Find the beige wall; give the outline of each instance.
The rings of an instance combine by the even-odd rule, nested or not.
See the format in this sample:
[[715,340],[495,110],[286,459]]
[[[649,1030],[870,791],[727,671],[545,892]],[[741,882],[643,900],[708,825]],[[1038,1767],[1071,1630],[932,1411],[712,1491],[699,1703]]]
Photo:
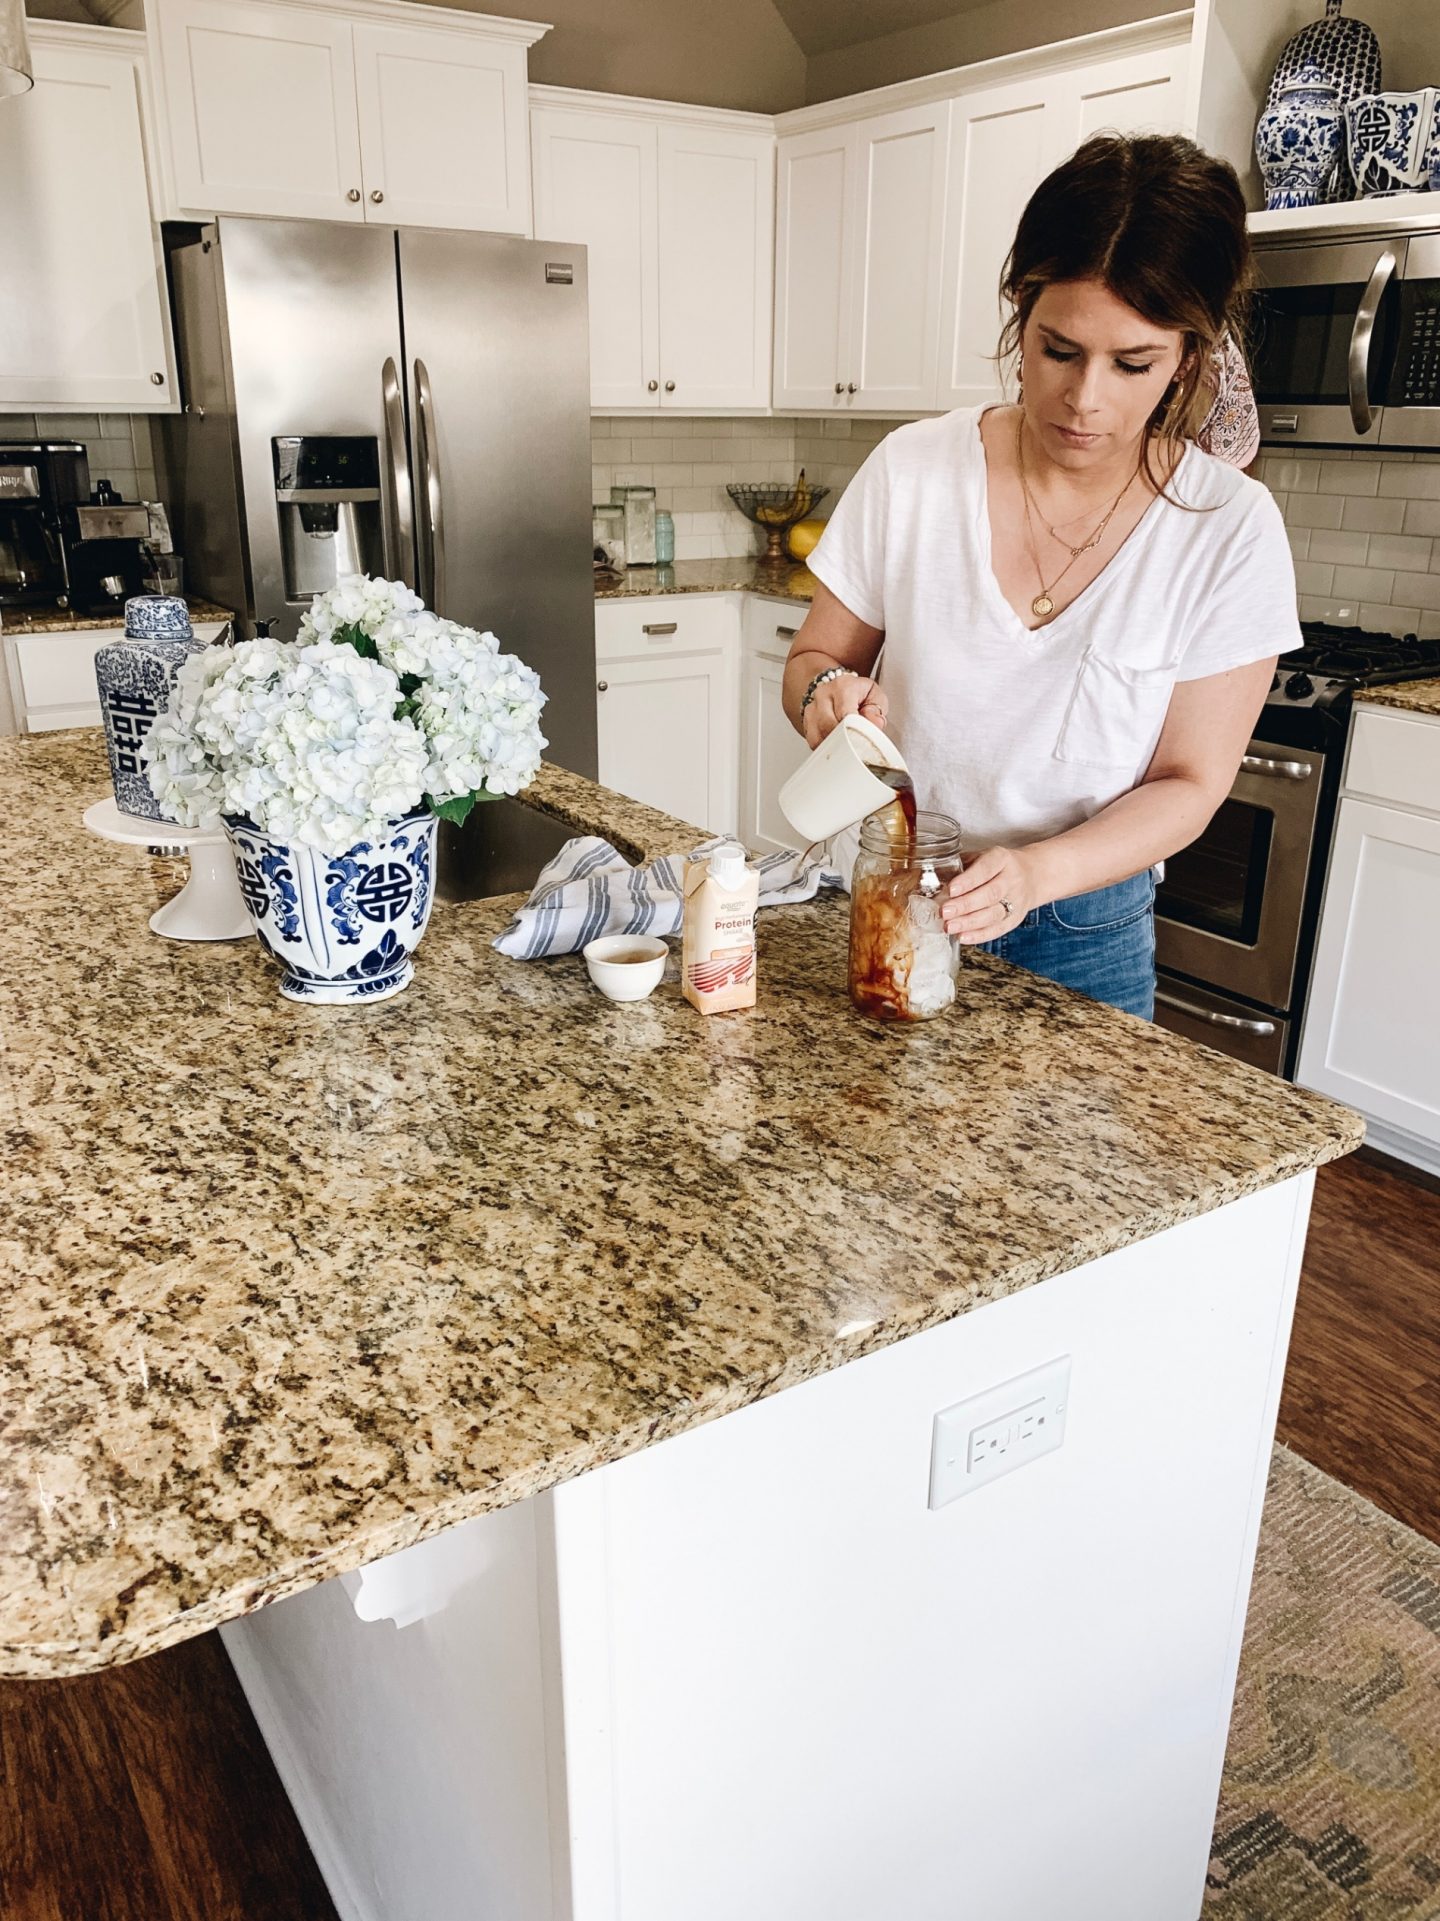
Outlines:
[[1154,16],[1164,8],[1159,0],[990,0],[930,24],[913,27],[853,46],[815,54],[807,62],[807,101],[819,102]]

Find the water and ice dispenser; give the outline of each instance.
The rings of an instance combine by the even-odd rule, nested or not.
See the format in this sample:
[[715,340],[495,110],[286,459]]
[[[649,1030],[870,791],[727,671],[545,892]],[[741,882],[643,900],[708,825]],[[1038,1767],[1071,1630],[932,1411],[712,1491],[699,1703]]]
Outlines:
[[288,603],[305,603],[334,586],[340,577],[356,572],[384,573],[378,443],[372,436],[280,436],[273,441],[276,503],[280,526],[285,598]]

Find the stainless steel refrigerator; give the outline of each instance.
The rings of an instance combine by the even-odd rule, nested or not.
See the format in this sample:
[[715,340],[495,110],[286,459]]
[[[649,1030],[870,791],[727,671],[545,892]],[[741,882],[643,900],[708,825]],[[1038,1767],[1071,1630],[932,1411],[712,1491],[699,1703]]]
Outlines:
[[[310,599],[339,574],[356,568],[407,580],[439,614],[491,631],[541,675],[548,759],[593,778],[597,772],[585,248],[443,231],[227,217],[201,227],[166,228],[184,412],[159,418],[160,467],[189,589],[234,610],[242,635],[264,620],[289,639]],[[471,894],[525,885],[564,834],[515,803],[488,803],[442,849],[443,891]]]

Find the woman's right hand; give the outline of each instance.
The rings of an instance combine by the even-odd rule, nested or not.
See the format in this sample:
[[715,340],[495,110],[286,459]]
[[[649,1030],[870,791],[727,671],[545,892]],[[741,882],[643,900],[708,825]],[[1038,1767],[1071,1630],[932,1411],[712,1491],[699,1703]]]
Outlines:
[[803,715],[806,744],[813,750],[829,735],[845,716],[857,712],[884,731],[887,724],[888,711],[884,691],[865,675],[847,674],[820,685]]

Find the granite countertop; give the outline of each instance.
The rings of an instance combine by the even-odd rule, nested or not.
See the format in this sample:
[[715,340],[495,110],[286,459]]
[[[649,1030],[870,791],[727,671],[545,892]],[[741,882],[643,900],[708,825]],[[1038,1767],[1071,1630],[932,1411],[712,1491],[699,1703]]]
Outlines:
[[[649,1003],[617,1007],[591,989],[578,955],[523,965],[490,948],[513,903],[437,904],[408,992],[373,1008],[288,1004],[258,944],[176,944],[150,935],[145,918],[178,884],[178,867],[89,837],[79,815],[107,786],[98,731],[0,741],[0,839],[18,938],[0,980],[6,1178],[0,1217],[0,1674],[46,1676],[102,1668],[149,1652],[670,1436],[1351,1150],[1363,1125],[1344,1108],[976,953],[967,953],[952,1015],[905,1031],[865,1023],[846,999],[846,905],[838,896],[761,915],[759,1006],[744,1015],[700,1017],[667,981]],[[550,769],[529,796],[567,822],[612,834],[636,855],[693,843],[693,829]]]
[[749,591],[776,598],[807,602],[812,598],[816,579],[802,563],[788,561],[780,566],[766,565],[758,556],[681,561],[667,567],[630,568],[610,585],[596,584],[596,599],[648,598],[664,594]]
[[1366,689],[1356,695],[1357,703],[1389,707],[1412,713],[1440,718],[1440,677]]
[[[11,608],[0,610],[0,632],[12,635],[27,635],[124,628],[123,606],[111,614],[85,615],[51,603],[27,608]],[[192,622],[229,621],[233,611],[200,598],[186,596]]]

